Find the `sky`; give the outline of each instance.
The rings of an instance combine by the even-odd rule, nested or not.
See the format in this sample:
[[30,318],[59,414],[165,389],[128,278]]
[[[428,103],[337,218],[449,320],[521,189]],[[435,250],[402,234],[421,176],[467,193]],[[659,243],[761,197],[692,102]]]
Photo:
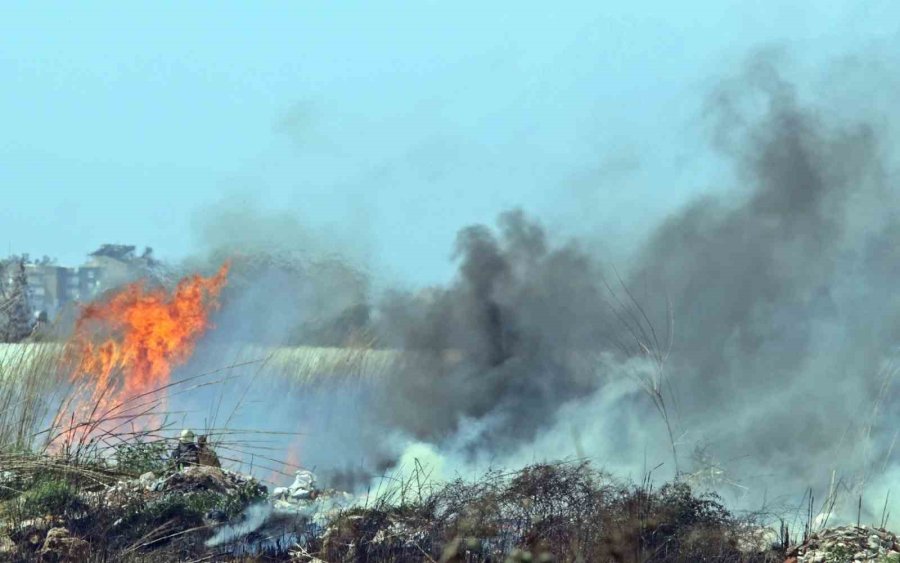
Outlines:
[[[89,2],[67,5],[39,2],[5,3],[0,21],[0,187],[6,203],[0,207],[0,241],[8,252],[55,256],[64,264],[79,264],[86,253],[107,242],[153,247],[159,257],[176,260],[204,249],[200,224],[224,205],[260,209],[253,219],[289,212],[305,225],[354,246],[372,269],[410,284],[434,284],[449,277],[456,230],[475,222],[491,222],[504,210],[519,206],[556,232],[594,238],[615,249],[635,244],[650,226],[697,194],[726,186],[730,171],[705,148],[704,101],[717,82],[755,50],[776,47],[788,53],[800,77],[848,54],[900,50],[900,5],[894,0],[809,1],[571,2],[382,2],[127,3]],[[235,230],[254,228],[237,222]]]

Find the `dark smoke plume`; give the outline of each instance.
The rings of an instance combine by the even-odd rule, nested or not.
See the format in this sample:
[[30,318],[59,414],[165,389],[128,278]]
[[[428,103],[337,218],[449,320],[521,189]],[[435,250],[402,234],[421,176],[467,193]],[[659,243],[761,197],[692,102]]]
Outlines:
[[[571,442],[568,425],[579,425],[586,435],[579,447],[589,454],[608,451],[616,436],[591,434],[591,426],[616,419],[620,435],[662,429],[647,396],[624,394],[621,399],[638,415],[630,418],[596,408],[624,377],[623,361],[662,358],[670,315],[674,322],[673,346],[662,369],[669,384],[662,391],[682,458],[695,457],[685,471],[714,467],[760,494],[764,487],[795,493],[827,483],[835,473],[858,489],[880,488],[879,475],[892,466],[892,439],[897,436],[883,416],[899,414],[893,383],[895,351],[900,333],[900,302],[896,289],[900,269],[898,204],[890,182],[887,131],[805,101],[770,56],[758,56],[714,93],[708,106],[714,149],[732,163],[738,187],[698,199],[657,227],[634,258],[623,266],[623,286],[576,242],[556,243],[538,224],[517,211],[501,216],[497,233],[482,225],[462,230],[457,240],[458,276],[450,286],[417,296],[394,294],[381,309],[382,336],[419,355],[388,381],[382,417],[421,440],[440,443],[468,432],[469,448],[497,453],[540,443]],[[648,444],[620,443],[621,457],[631,459]],[[650,452],[660,461],[667,453]]]
[[498,234],[483,225],[462,229],[455,244],[460,274],[451,286],[416,295],[393,294],[382,306],[380,328],[384,341],[400,345],[411,354],[406,366],[390,375],[382,405],[387,420],[420,439],[435,441],[454,435],[465,420],[488,421],[471,445],[499,451],[534,437],[536,431],[551,422],[560,404],[596,391],[601,381],[595,367],[583,361],[583,354],[592,355],[612,348],[611,310],[606,298],[608,291],[600,266],[575,243],[551,246],[542,228],[518,210],[501,215]]
[[[670,363],[687,427],[698,427],[725,457],[749,454],[756,462],[771,463],[821,479],[838,463],[819,463],[831,455],[841,460],[868,422],[866,415],[875,403],[898,337],[895,283],[886,273],[897,270],[896,258],[883,250],[897,246],[896,202],[888,188],[877,136],[868,124],[831,123],[826,112],[802,105],[792,84],[782,77],[769,58],[754,59],[742,76],[720,89],[711,106],[718,145],[734,162],[742,188],[724,198],[705,198],[662,224],[644,251],[631,283],[647,283],[670,296],[678,328]],[[861,459],[851,456],[847,463],[858,471]],[[731,413],[728,424],[716,423],[722,413]],[[847,431],[857,432],[840,444]]]

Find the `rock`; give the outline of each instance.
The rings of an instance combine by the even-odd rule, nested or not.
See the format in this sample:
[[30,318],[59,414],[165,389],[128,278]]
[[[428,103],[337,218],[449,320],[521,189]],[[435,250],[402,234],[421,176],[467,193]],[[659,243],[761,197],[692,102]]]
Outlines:
[[157,476],[152,472],[146,472],[139,477],[139,482],[143,488],[147,490],[151,490],[153,486],[157,479]]
[[18,548],[11,538],[5,535],[0,536],[0,560],[11,560],[15,559],[18,553]]
[[44,542],[48,529],[53,528],[56,522],[53,518],[43,518],[39,517],[22,521],[14,526],[9,533],[11,540],[19,546],[31,551],[36,551]]
[[203,491],[210,491],[226,495],[235,486],[227,481],[222,469],[206,466],[190,466],[181,471],[173,474],[167,478],[162,489],[164,491],[194,492]]
[[220,468],[209,466],[190,466],[163,479],[156,481],[151,487],[154,492],[191,492],[210,491],[218,494],[227,495],[236,494],[239,489],[249,486],[254,487],[263,494],[267,492],[265,487],[254,478]]
[[227,514],[222,510],[218,509],[214,509],[207,512],[205,516],[210,521],[218,523],[227,522],[228,518]]
[[52,528],[48,532],[43,545],[39,553],[42,561],[65,563],[79,563],[87,560],[89,551],[89,543],[83,540],[72,536],[67,528]]
[[[103,505],[114,509],[124,509],[130,506],[149,506],[177,496],[201,493],[209,493],[221,497],[223,501],[227,498],[237,499],[242,503],[245,495],[252,497],[264,497],[268,491],[255,478],[219,468],[208,466],[193,466],[160,477],[149,471],[138,478],[119,482],[102,493]],[[207,525],[217,525],[226,519],[213,514],[213,519],[206,518]],[[113,527],[118,527],[124,520],[120,519]]]

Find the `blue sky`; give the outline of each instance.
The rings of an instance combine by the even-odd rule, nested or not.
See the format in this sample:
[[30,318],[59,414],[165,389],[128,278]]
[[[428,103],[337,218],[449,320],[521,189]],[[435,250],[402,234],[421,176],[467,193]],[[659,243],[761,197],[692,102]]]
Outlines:
[[452,272],[449,259],[456,230],[469,223],[491,221],[502,210],[519,205],[556,231],[626,244],[696,193],[722,184],[727,172],[702,146],[701,107],[708,90],[755,49],[775,44],[786,48],[802,76],[847,53],[900,52],[900,5],[895,1],[719,1],[685,2],[409,2],[99,3],[5,3],[0,18],[0,126],[0,189],[8,198],[0,208],[0,239],[6,250],[58,257],[64,263],[79,263],[86,252],[106,241],[153,246],[161,257],[176,259],[203,249],[196,224],[224,201],[241,201],[267,212],[296,216],[299,222],[355,244],[373,269],[415,285],[443,280]]

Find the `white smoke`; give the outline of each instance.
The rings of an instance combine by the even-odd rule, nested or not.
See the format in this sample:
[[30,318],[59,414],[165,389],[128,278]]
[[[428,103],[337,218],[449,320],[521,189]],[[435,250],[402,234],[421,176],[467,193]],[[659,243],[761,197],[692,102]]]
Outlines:
[[205,542],[207,547],[215,547],[232,542],[249,534],[257,530],[264,525],[273,513],[273,507],[268,501],[249,505],[237,518],[236,522],[224,525],[218,528],[214,536]]

